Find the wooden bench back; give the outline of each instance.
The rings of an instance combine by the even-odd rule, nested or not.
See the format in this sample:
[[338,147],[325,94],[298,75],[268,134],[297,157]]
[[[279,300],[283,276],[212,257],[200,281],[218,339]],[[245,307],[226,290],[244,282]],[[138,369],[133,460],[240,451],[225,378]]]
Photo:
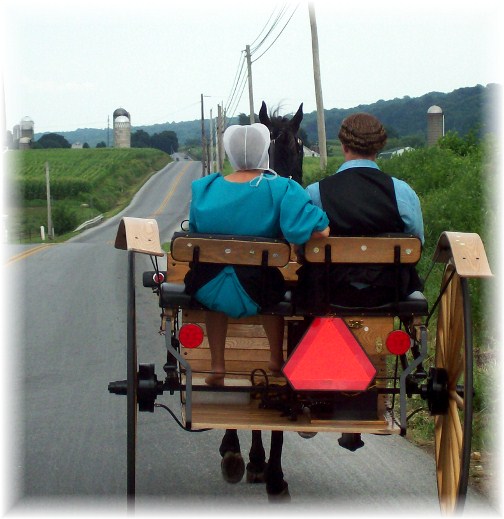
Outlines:
[[190,262],[195,260],[195,253],[198,262],[259,266],[264,265],[275,267],[283,267],[288,264],[291,252],[290,244],[281,240],[271,240],[264,238],[230,237],[197,235],[188,233],[175,235],[171,245],[171,256],[176,261]]
[[329,256],[331,263],[378,264],[392,264],[396,263],[407,264],[415,264],[420,260],[422,247],[420,239],[415,237],[333,237],[313,239],[306,243],[304,252],[306,260],[311,263],[324,263]]

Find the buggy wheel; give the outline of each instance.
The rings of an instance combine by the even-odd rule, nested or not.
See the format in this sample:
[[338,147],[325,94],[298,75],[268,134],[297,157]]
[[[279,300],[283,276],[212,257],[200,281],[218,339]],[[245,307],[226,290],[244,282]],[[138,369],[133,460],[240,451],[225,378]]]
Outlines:
[[471,311],[467,280],[459,276],[452,264],[448,263],[444,271],[438,315],[435,360],[436,369],[445,370],[447,375],[448,404],[445,413],[435,416],[435,453],[438,493],[441,509],[444,514],[450,514],[463,509],[468,483],[472,430],[473,375],[472,332]]
[[138,384],[137,359],[136,326],[135,285],[135,259],[134,252],[130,251],[128,265],[128,283],[127,306],[127,496],[130,501],[134,500],[135,492],[136,470],[136,447]]

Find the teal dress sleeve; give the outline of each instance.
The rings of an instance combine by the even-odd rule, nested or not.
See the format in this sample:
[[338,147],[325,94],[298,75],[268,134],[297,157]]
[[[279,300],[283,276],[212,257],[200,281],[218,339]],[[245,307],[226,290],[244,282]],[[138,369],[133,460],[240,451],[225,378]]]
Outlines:
[[289,179],[286,190],[280,204],[280,227],[283,235],[288,242],[295,244],[303,244],[307,242],[314,231],[322,231],[329,225],[329,221],[325,211],[314,205],[306,191],[296,182]]
[[207,191],[213,182],[221,175],[217,172],[204,177],[203,177],[192,182],[191,187],[191,198],[189,212],[189,232],[199,232],[196,212],[196,208],[203,204],[204,204],[205,196]]

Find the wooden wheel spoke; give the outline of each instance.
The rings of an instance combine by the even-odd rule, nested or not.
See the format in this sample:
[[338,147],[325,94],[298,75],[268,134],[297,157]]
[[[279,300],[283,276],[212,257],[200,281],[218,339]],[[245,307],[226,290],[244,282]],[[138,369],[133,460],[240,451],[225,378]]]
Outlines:
[[449,392],[449,398],[455,402],[459,410],[463,410],[465,405],[464,400],[453,388]]
[[453,452],[457,454],[457,464],[460,465],[460,454],[462,449],[463,441],[463,434],[461,422],[458,410],[457,404],[454,400],[450,400],[448,416],[450,421],[450,433],[452,438],[453,444]]
[[[446,414],[435,417],[435,439],[436,453],[435,457],[439,499],[443,513],[448,514],[454,513],[460,496],[465,494],[469,463],[467,446],[470,441],[470,428],[468,433],[466,420],[470,419],[471,415],[469,411],[472,399],[460,396],[456,391],[457,386],[468,382],[472,386],[472,345],[465,335],[465,319],[470,318],[466,286],[457,273],[452,274],[453,266],[447,265],[441,287],[445,288],[440,300],[436,336],[436,350],[435,367],[445,371],[448,377],[448,408]],[[465,387],[465,391],[472,391],[472,387]],[[469,433],[469,438],[464,436]]]

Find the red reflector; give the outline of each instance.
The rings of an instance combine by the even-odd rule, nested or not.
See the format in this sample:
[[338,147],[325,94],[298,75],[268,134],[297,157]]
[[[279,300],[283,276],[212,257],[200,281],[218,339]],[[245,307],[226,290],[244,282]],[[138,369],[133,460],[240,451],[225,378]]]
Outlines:
[[365,391],[376,374],[376,370],[363,349],[341,318],[315,318],[312,324],[295,349],[283,368],[284,374],[295,390],[303,390]]
[[197,324],[189,323],[191,324],[186,324],[181,327],[179,333],[179,340],[182,345],[187,348],[195,348],[201,345],[203,341],[204,335],[203,329]]
[[400,355],[405,354],[409,350],[410,346],[410,339],[409,335],[405,332],[400,330],[396,330],[388,334],[386,341],[386,345],[389,352],[395,355]]
[[159,274],[154,274],[153,276],[153,280],[156,284],[163,283],[165,278],[164,274],[160,272]]

